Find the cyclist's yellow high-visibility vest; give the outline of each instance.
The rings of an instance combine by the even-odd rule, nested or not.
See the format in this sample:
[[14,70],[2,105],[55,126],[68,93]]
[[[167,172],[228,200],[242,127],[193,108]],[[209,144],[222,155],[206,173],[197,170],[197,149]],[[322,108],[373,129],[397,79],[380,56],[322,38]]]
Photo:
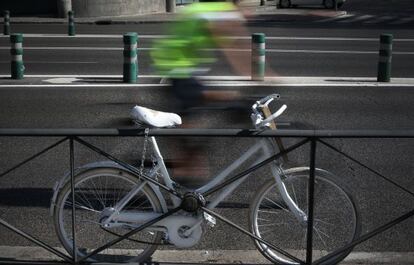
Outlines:
[[155,43],[154,48],[150,53],[155,66],[161,75],[174,78],[187,78],[193,75],[202,64],[214,62],[214,58],[204,49],[216,47],[217,41],[222,41],[216,37],[212,36],[208,29],[207,22],[215,20],[226,19],[227,14],[237,10],[233,3],[226,2],[211,2],[207,3],[195,3],[183,8],[179,15],[178,20],[169,29],[171,36],[166,39],[159,40]]

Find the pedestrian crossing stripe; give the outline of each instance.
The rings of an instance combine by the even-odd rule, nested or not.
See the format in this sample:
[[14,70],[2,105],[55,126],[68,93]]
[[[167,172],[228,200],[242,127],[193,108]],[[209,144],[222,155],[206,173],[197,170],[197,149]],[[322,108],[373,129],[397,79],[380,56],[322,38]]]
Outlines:
[[350,23],[354,23],[359,22],[365,24],[375,24],[382,23],[386,22],[387,24],[394,25],[400,25],[408,23],[414,21],[414,16],[408,16],[404,17],[396,16],[381,16],[367,15],[369,14],[364,15],[346,14],[346,15],[334,17],[326,18],[314,21],[314,22],[319,23],[339,23],[343,24]]
[[414,16],[409,17],[403,18],[397,21],[391,23],[389,24],[396,25],[407,23],[414,20]]
[[315,21],[318,22],[322,23],[326,22],[329,22],[341,19],[344,19],[349,17],[353,17],[355,15],[347,14],[346,15],[334,17],[326,18],[321,20]]
[[387,21],[388,20],[393,20],[396,18],[392,16],[382,16],[380,17],[379,17],[375,19],[367,21],[364,21],[364,23],[369,24],[374,24]]
[[354,18],[347,20],[343,20],[337,22],[341,23],[351,23],[355,22],[369,19],[373,17],[372,15],[361,15],[363,16],[359,16],[353,17]]

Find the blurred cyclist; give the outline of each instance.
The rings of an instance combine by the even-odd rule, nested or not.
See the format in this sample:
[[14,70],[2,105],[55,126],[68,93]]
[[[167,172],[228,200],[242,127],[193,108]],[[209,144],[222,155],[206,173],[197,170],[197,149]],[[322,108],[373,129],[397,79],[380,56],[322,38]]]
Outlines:
[[[183,118],[185,127],[200,127],[200,123],[195,118],[194,110],[214,102],[230,102],[239,99],[239,93],[235,90],[221,90],[206,88],[194,76],[206,74],[209,70],[208,66],[216,60],[209,49],[218,48],[222,50],[225,57],[238,75],[250,75],[250,54],[246,53],[241,56],[235,56],[235,53],[230,52],[228,48],[243,48],[249,50],[249,43],[237,43],[229,36],[247,36],[247,30],[242,26],[244,18],[237,5],[237,1],[224,1],[202,0],[198,3],[194,3],[185,7],[179,12],[177,21],[170,25],[168,29],[169,37],[156,42],[151,53],[154,65],[161,75],[171,82],[171,92],[178,103],[178,111]],[[174,176],[207,176],[207,163],[202,151],[202,144],[188,140],[182,141],[183,149],[181,160],[175,163]]]

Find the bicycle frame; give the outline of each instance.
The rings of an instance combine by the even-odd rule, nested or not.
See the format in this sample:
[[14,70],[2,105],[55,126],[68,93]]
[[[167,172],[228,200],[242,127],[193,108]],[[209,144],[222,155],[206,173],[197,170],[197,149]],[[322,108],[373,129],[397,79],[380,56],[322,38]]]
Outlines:
[[[240,157],[223,170],[205,185],[195,190],[195,192],[202,194],[221,182],[227,178],[231,173],[242,165],[248,160],[254,156],[258,158],[249,166],[252,166],[264,160],[274,154],[273,151],[275,146],[272,139],[262,139],[252,146]],[[111,209],[113,212],[102,224],[110,227],[112,221],[118,222],[139,223],[143,223],[157,217],[157,213],[139,212],[122,212],[123,207],[143,188],[147,181],[142,182],[144,183],[139,183],[123,198]],[[307,216],[294,202],[288,193],[282,179],[283,171],[276,163],[271,163],[271,171],[281,195],[288,208],[295,216],[298,220],[303,222],[307,220]],[[152,145],[157,164],[150,170],[149,177],[153,178],[159,172],[162,177],[165,184],[169,188],[174,189],[174,182],[171,178],[165,164],[157,143],[155,137],[149,137],[150,141]],[[208,208],[213,209],[239,186],[250,174],[248,174],[224,188],[216,197],[205,206]],[[171,194],[169,195],[174,207],[178,207],[182,203],[180,199]],[[162,226],[168,221],[168,217],[166,219],[157,223],[157,226]],[[201,218],[193,227],[202,222]]]

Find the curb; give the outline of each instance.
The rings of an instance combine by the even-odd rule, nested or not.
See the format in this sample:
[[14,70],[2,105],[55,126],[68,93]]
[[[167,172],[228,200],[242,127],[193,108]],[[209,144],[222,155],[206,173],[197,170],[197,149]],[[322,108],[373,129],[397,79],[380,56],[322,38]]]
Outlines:
[[[152,264],[240,264],[269,264],[269,261],[256,250],[157,250],[152,256]],[[397,264],[402,265],[411,265],[414,258],[414,252],[352,252],[341,264],[349,265],[358,264],[393,265]],[[2,259],[14,260],[15,262],[27,260],[43,262],[52,261],[59,261],[59,258],[39,247],[5,246],[0,246],[0,264]],[[63,248],[55,248],[63,252]]]

